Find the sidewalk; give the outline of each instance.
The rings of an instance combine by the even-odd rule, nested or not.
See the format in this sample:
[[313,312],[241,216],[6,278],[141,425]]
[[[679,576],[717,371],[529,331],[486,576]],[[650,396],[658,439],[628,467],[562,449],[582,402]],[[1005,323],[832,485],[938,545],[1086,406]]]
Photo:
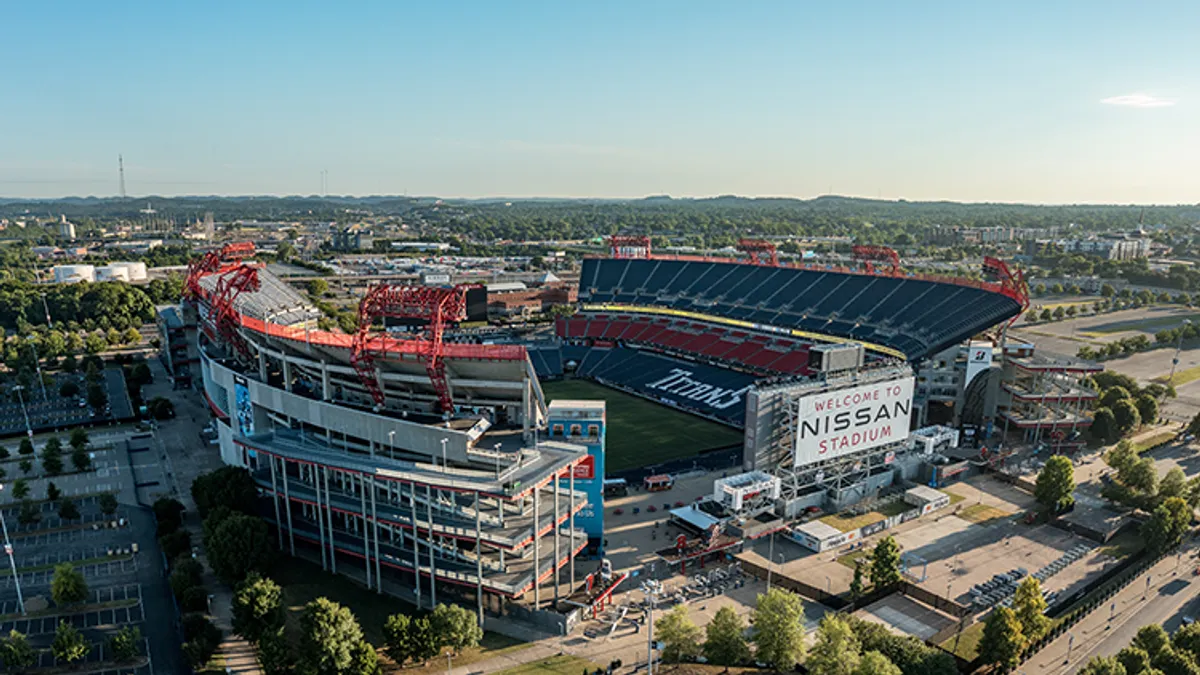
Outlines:
[[[195,559],[204,566],[203,583],[210,593],[209,616],[212,623],[222,631],[223,639],[216,652],[213,662],[218,668],[223,665],[227,672],[249,675],[262,675],[262,671],[258,663],[256,650],[249,642],[233,633],[231,623],[232,615],[231,608],[233,592],[211,572],[201,544],[197,544],[198,552]],[[186,526],[193,536],[193,540],[198,542],[202,534],[196,526]]]

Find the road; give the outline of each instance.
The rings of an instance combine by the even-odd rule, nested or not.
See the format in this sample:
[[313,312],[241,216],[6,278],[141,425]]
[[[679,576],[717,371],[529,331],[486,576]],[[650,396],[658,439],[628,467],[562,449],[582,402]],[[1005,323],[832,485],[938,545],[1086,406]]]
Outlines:
[[1192,574],[1194,545],[1189,545],[1181,556],[1168,556],[1112,598],[1108,607],[1100,607],[1018,669],[1022,673],[1066,674],[1077,671],[1092,658],[1098,656],[1111,656],[1127,645],[1142,626],[1158,623],[1170,632],[1178,628],[1184,615],[1195,615],[1200,606],[1200,577]]

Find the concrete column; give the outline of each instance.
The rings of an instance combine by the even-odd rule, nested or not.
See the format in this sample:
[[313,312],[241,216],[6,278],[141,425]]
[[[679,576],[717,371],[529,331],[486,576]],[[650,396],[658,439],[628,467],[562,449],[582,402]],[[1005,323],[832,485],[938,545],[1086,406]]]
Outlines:
[[266,455],[270,465],[270,469],[272,490],[272,499],[277,530],[278,547],[281,551],[283,548],[283,524],[280,516],[278,486],[276,475],[276,458],[272,455]]
[[478,615],[479,625],[482,626],[484,621],[483,588],[482,578],[483,574],[482,561],[481,530],[480,498],[478,489],[475,493],[474,505],[475,509],[476,549],[477,565],[477,595]]
[[313,482],[316,498],[316,504],[314,513],[318,526],[322,560],[322,566],[323,570],[328,570],[327,552],[325,543],[324,514],[322,507],[321,484],[321,480],[315,465],[310,465],[313,475]]
[[284,382],[284,387],[287,392],[292,392],[291,364],[288,358],[285,356],[281,359],[282,361]]
[[372,578],[371,549],[369,531],[367,519],[366,488],[366,476],[359,476],[360,512],[363,526],[362,531],[363,539],[364,557],[366,572],[366,578],[368,589],[372,586]]
[[379,523],[376,510],[377,490],[375,481],[373,476],[369,479],[371,502],[371,515],[374,525],[374,540],[375,570],[376,586],[379,593],[383,592],[381,572],[381,567],[379,547]]
[[279,459],[283,474],[282,479],[284,495],[284,506],[286,513],[290,553],[294,558],[295,554],[295,541],[292,520],[292,508],[289,491],[289,482],[286,467],[286,460],[281,457]]
[[433,518],[432,501],[432,488],[427,483],[426,488],[427,511],[429,526],[429,556],[431,571],[430,592],[431,604],[431,608],[436,606],[436,567],[433,526],[434,522]]
[[558,525],[559,519],[560,475],[556,473],[554,479],[554,519],[551,531],[554,537],[554,561],[552,565],[552,572],[554,576],[554,598],[556,609],[560,599],[559,562],[561,556]]
[[322,392],[322,398],[324,401],[328,401],[332,399],[332,390],[329,372],[328,362],[323,360],[321,362]]
[[417,608],[421,608],[421,585],[419,571],[419,539],[417,531],[417,516],[416,491],[415,482],[410,482],[411,500],[411,516],[413,544],[413,553],[415,592]]
[[329,478],[329,472],[328,467],[323,467],[326,512],[329,536],[330,558],[330,569],[333,573],[337,573],[336,564],[336,550],[333,525],[332,519],[333,515],[330,501]]
[[570,585],[568,591],[568,595],[574,591],[576,578],[575,573],[574,541],[573,538],[575,527],[575,489],[574,468],[569,469],[569,477],[568,488],[570,492],[570,496],[568,520],[568,527],[571,533],[569,557],[569,575]]
[[539,488],[534,487],[533,492],[533,530],[534,562],[533,587],[534,593],[534,605],[535,609],[540,609],[540,585],[539,581],[540,573],[540,546],[539,527],[540,523],[539,518]]
[[259,376],[261,381],[265,382],[267,378],[266,354],[260,349],[257,354],[258,362]]

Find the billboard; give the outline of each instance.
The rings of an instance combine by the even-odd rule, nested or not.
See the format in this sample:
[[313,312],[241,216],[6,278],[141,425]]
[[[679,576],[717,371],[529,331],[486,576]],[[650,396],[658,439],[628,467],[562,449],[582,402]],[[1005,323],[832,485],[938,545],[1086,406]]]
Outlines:
[[798,419],[795,437],[794,460],[796,467],[849,454],[903,440],[908,437],[913,403],[914,377],[908,377],[804,396],[796,400]]
[[240,435],[248,437],[254,435],[254,413],[246,378],[234,375],[235,405],[236,416]]
[[967,368],[965,376],[964,389],[969,386],[976,376],[986,371],[991,368],[993,357],[993,348],[991,344],[977,343],[973,343],[968,348]]

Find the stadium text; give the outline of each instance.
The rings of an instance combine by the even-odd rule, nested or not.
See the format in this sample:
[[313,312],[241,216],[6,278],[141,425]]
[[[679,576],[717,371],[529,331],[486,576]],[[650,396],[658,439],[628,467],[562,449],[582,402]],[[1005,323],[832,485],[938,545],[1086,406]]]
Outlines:
[[912,407],[913,378],[906,378],[804,397],[798,400],[798,417],[796,431],[796,463],[801,464],[839,456],[902,440],[908,436]]
[[745,387],[736,390],[726,389],[692,379],[693,372],[677,368],[673,368],[670,375],[645,386],[649,389],[656,390],[696,402],[705,404],[717,409],[723,410],[738,404],[749,387]]

